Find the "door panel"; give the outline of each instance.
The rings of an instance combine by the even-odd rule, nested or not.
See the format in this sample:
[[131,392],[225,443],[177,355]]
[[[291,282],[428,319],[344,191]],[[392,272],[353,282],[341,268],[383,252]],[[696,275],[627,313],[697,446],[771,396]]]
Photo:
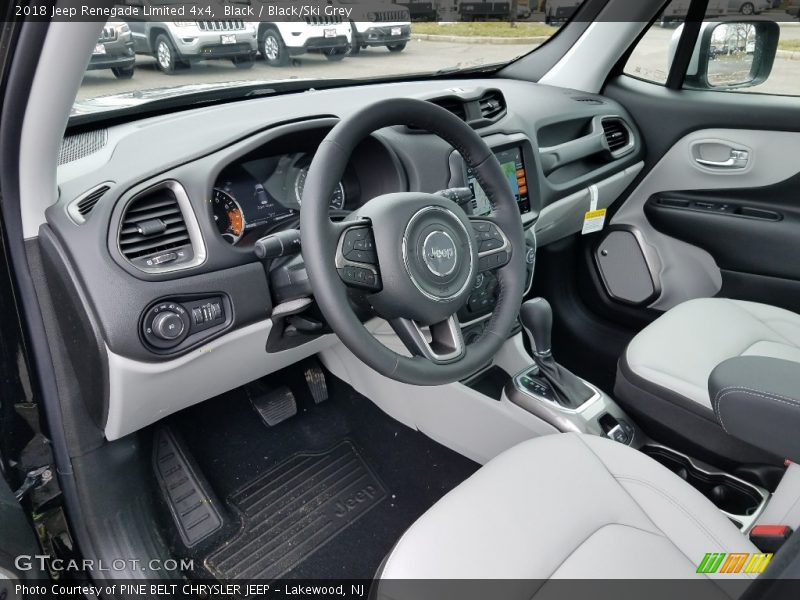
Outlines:
[[800,99],[730,93],[673,91],[624,77],[608,86],[606,94],[621,102],[633,115],[647,146],[646,171],[627,198],[616,208],[610,225],[638,232],[644,248],[654,256],[649,274],[661,292],[648,307],[662,311],[691,298],[719,295],[768,302],[796,310],[800,301],[793,298],[800,282],[800,265],[794,258],[800,250],[800,161],[800,132],[790,129],[800,129]]
[[[753,189],[715,190],[692,192],[670,192],[651,196],[645,204],[644,211],[650,224],[658,231],[701,248],[710,253],[721,270],[760,274],[773,277],[800,280],[800,261],[786,258],[800,256],[800,195],[797,191],[800,184],[800,177],[794,177],[777,185]],[[794,189],[793,193],[780,192]]]

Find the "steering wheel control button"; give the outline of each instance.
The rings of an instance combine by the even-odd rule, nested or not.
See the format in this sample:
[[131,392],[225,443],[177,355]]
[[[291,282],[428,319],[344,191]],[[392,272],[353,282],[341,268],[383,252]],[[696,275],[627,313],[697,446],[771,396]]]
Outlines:
[[346,266],[342,269],[339,269],[340,276],[345,283],[366,289],[372,290],[376,290],[380,289],[380,278],[375,272],[368,268],[355,266]]
[[503,240],[500,240],[493,238],[481,241],[479,247],[479,252],[491,251],[502,247],[504,244]]
[[354,227],[347,230],[341,238],[336,258],[337,270],[341,279],[348,285],[372,291],[377,291],[381,290],[380,276],[377,269],[377,257],[373,233],[368,227]]
[[478,270],[482,272],[498,269],[508,263],[510,256],[508,250],[509,245],[507,239],[497,225],[489,221],[473,220],[471,223],[478,246],[479,255],[478,266]]
[[347,261],[371,264],[377,263],[374,240],[371,231],[367,228],[354,228],[349,230],[345,233],[342,245],[342,254]]

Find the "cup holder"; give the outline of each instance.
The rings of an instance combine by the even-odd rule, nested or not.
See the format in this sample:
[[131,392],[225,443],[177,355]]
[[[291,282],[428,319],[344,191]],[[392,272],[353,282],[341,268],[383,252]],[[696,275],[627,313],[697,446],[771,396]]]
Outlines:
[[[701,469],[688,457],[670,449],[660,446],[645,446],[642,451],[686,481],[705,496],[716,506],[721,510],[730,515],[741,517],[752,517],[759,512],[766,500],[768,493],[755,486],[724,472],[715,472]],[[738,524],[742,526],[743,519],[734,519]]]

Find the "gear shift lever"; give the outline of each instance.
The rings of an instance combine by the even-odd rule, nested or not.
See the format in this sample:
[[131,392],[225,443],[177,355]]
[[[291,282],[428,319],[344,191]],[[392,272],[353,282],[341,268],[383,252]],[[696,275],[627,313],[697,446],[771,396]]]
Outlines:
[[551,353],[552,310],[548,301],[542,297],[538,297],[525,302],[521,305],[520,314],[521,321],[532,343],[534,352],[544,354]]
[[539,369],[539,377],[547,382],[552,390],[556,402],[563,407],[574,409],[579,407],[594,395],[594,391],[575,375],[554,360],[551,349],[552,311],[550,304],[546,299],[540,297],[529,300],[523,303],[520,310],[520,318],[523,326],[526,331],[533,346],[533,359]]

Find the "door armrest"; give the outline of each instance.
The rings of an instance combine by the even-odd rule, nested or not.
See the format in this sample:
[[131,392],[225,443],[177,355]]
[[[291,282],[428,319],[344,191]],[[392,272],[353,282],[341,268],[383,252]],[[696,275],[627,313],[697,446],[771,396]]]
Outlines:
[[725,360],[714,369],[709,378],[709,390],[712,406],[716,419],[727,433],[754,446],[796,462],[800,462],[800,363],[780,359],[752,356],[743,356]]

